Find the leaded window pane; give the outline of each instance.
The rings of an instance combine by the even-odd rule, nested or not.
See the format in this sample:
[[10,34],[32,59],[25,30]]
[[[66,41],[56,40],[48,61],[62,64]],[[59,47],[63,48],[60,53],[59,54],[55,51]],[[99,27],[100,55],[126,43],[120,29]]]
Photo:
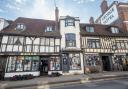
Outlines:
[[24,63],[24,71],[30,71],[31,69],[32,57],[28,56],[25,56]]

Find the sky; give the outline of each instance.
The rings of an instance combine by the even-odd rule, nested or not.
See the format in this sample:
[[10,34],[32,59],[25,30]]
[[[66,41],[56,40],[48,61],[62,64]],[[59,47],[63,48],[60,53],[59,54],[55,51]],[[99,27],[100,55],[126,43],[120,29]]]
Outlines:
[[[0,0],[0,18],[4,18],[10,20],[14,20],[19,17],[23,17],[39,19],[43,19],[54,20],[55,18],[55,12],[54,14],[55,9],[55,5],[54,0],[4,0]],[[69,15],[75,17],[79,17],[81,22],[83,23],[87,23],[89,22],[89,18],[92,16],[93,16],[95,20],[101,13],[100,5],[102,0],[55,0],[56,1],[56,5],[59,9],[59,14],[60,16],[64,16]],[[107,0],[109,5],[116,0]],[[124,2],[128,2],[128,0],[117,0],[115,1]]]

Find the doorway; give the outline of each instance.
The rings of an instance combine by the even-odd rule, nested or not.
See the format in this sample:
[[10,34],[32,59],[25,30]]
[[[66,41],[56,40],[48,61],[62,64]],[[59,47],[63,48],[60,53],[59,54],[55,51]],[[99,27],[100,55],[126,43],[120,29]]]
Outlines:
[[102,56],[102,61],[103,71],[111,71],[110,59],[109,56]]
[[48,59],[50,58],[46,57],[41,57],[40,60],[40,74],[41,76],[46,75],[48,75]]

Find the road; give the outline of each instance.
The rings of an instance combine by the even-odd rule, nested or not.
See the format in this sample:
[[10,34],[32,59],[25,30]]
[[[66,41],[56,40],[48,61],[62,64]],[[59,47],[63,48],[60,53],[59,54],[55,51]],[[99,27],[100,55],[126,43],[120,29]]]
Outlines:
[[128,79],[122,79],[118,80],[112,80],[99,82],[95,82],[83,84],[79,84],[64,86],[50,88],[48,89],[128,89]]

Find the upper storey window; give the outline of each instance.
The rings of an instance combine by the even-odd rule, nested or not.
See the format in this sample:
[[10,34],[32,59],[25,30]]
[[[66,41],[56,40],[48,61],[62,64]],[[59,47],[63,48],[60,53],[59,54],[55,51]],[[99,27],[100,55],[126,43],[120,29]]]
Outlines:
[[65,27],[70,26],[75,26],[75,22],[74,19],[66,19],[65,22]]
[[119,33],[119,29],[116,27],[111,27],[111,32],[114,33]]
[[54,30],[53,27],[54,26],[48,26],[45,28],[45,32],[52,32]]
[[92,26],[87,26],[86,29],[87,32],[94,32],[94,27]]
[[73,33],[67,33],[66,35],[65,33],[66,41],[66,47],[75,47],[76,45],[76,35]]
[[25,30],[26,28],[26,26],[22,23],[18,23],[16,27],[16,30]]

